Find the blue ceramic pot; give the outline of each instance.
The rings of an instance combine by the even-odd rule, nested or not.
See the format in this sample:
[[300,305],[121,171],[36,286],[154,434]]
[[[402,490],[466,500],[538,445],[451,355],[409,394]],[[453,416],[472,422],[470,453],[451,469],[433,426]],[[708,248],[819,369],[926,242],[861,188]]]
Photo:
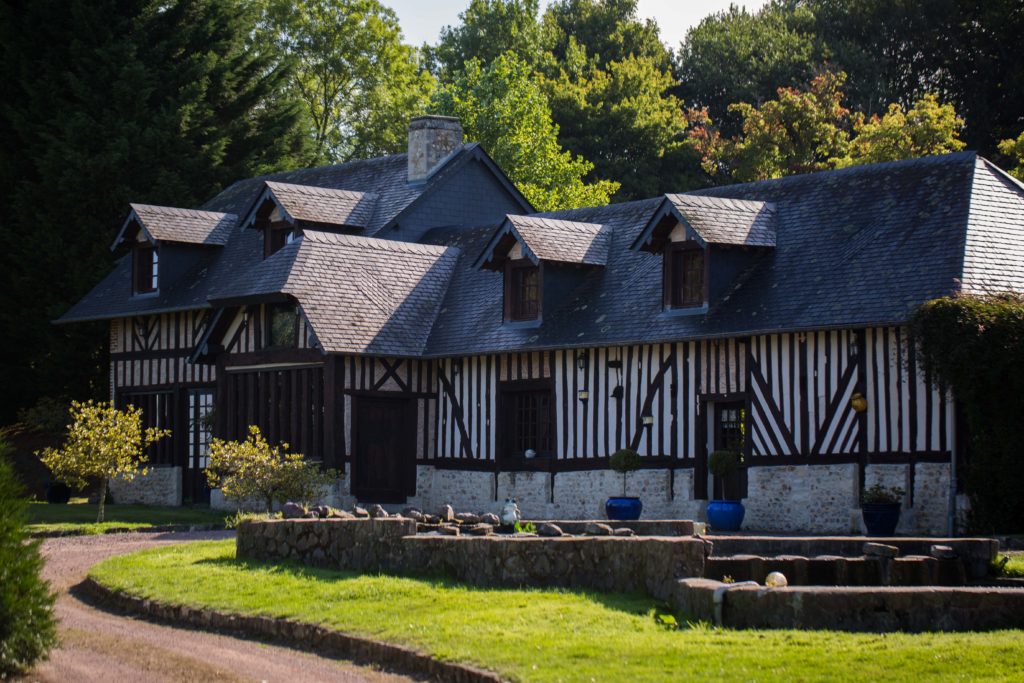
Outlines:
[[865,502],[862,506],[862,515],[868,536],[893,536],[899,520],[901,503],[880,503],[870,504]]
[[610,497],[606,503],[606,515],[609,520],[618,521],[630,521],[639,519],[642,511],[642,503],[640,499],[635,497]]
[[719,531],[736,531],[740,529],[746,510],[740,500],[712,500],[707,502],[707,520],[712,532]]

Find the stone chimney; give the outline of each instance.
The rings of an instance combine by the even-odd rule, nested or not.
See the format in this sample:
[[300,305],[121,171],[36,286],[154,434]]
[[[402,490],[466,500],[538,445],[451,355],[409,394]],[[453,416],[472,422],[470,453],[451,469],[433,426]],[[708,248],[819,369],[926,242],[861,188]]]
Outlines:
[[408,183],[422,182],[440,161],[462,144],[463,131],[458,118],[433,115],[428,115],[411,119],[408,128]]

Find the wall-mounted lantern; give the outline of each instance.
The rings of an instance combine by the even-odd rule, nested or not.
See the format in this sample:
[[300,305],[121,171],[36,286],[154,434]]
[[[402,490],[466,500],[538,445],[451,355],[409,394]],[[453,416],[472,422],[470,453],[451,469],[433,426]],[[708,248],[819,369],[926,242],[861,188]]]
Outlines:
[[652,426],[654,422],[654,417],[651,415],[643,415],[641,418],[642,423],[645,428],[648,428]]
[[589,390],[579,390],[577,393],[578,400],[585,402],[589,399]]
[[581,370],[585,370],[587,366],[587,360],[588,362],[587,354],[583,352],[579,352],[576,357],[577,367]]
[[859,392],[855,392],[850,399],[850,404],[856,413],[860,413],[865,412],[868,406],[867,399]]

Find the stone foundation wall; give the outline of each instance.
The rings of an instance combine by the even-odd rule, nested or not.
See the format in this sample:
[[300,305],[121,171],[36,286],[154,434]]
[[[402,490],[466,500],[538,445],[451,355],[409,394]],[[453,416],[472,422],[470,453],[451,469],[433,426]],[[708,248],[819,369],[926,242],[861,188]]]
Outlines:
[[[742,526],[746,530],[848,534],[862,534],[864,529],[859,506],[858,466],[854,464],[752,467],[748,469],[748,497],[743,501],[747,512]],[[948,533],[950,465],[946,463],[918,463],[915,467],[913,504],[905,497],[897,532],[903,534],[943,535]],[[906,491],[910,490],[909,464],[877,464],[865,468],[865,486],[879,484],[889,487],[897,486]]]
[[150,466],[146,475],[136,477],[130,481],[117,478],[110,480],[109,486],[110,493],[116,504],[136,504],[160,506],[180,506],[182,502],[182,469],[178,467],[156,467]]
[[360,571],[406,574],[440,574],[480,586],[545,586],[617,591],[645,590],[658,599],[668,599],[674,592],[677,578],[702,576],[708,544],[696,537],[568,537],[550,538],[502,536],[462,537],[416,534],[416,522],[407,519],[325,520],[304,519],[245,522],[239,525],[236,542],[238,558],[266,560],[293,559],[307,564]]

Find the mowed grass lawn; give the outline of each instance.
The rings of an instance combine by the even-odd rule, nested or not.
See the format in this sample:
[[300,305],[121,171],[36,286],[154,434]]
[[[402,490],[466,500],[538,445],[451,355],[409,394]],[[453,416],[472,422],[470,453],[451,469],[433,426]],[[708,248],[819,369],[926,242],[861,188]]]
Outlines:
[[890,681],[977,680],[1024,681],[1024,631],[957,634],[886,635],[791,631],[741,631],[688,625],[669,631],[657,622],[658,605],[647,597],[552,590],[480,589],[445,581],[318,570],[293,564],[278,565],[236,561],[233,540],[178,545],[112,558],[94,567],[89,575],[111,588],[147,598],[238,613],[272,615],[325,624],[340,631],[413,646],[440,658],[479,665],[517,681],[791,681],[834,680]]
[[29,527],[32,532],[49,532],[99,534],[113,528],[143,530],[152,526],[223,524],[225,517],[229,513],[202,508],[145,506],[141,505],[105,505],[105,522],[96,524],[97,505],[87,503],[82,500],[74,500],[66,505],[33,502],[28,505],[28,517]]
[[1024,551],[1011,551],[1002,554],[1008,555],[1009,559],[1003,569],[1005,576],[1016,578],[1024,578]]

